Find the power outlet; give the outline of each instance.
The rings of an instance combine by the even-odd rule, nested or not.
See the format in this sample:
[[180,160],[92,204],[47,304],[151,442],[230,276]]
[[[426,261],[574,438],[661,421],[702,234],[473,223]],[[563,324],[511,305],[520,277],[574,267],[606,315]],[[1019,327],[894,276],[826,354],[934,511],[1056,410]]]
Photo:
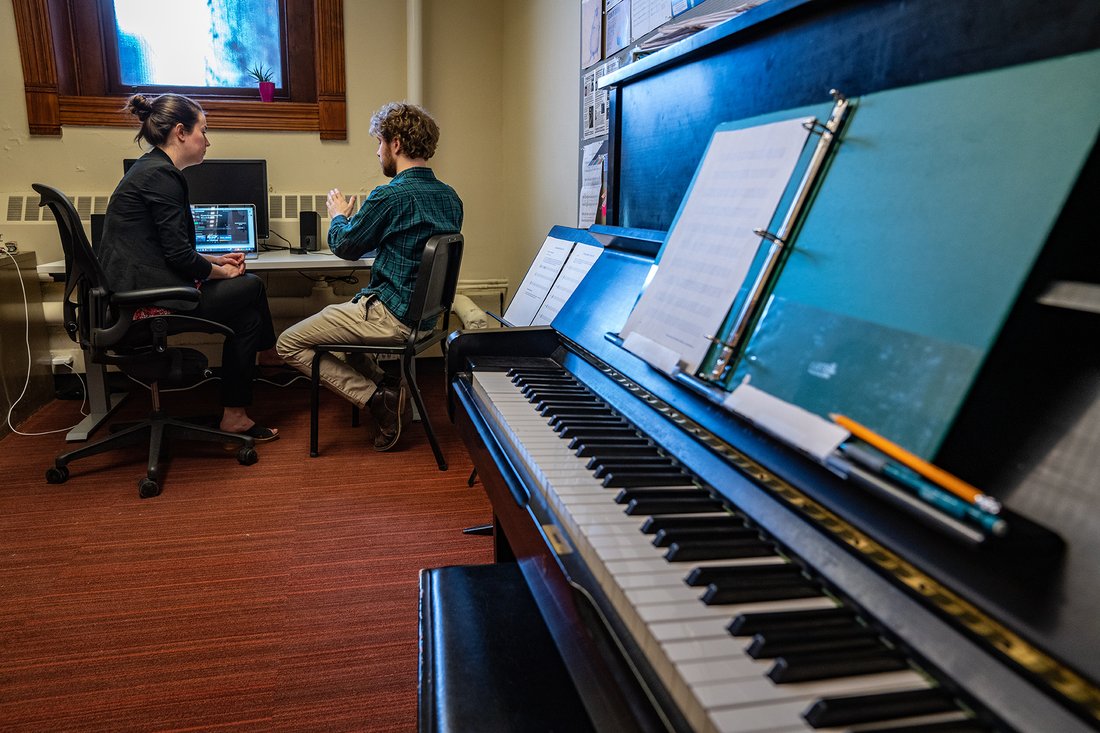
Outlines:
[[14,254],[18,252],[18,247],[17,242],[11,241],[9,242],[4,242],[3,245],[6,251],[11,254]]

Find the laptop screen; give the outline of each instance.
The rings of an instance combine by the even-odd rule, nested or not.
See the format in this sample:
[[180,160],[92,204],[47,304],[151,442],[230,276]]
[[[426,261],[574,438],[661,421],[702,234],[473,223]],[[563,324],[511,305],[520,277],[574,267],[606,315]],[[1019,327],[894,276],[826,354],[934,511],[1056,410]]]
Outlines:
[[255,206],[250,204],[233,204],[205,205],[197,204],[191,206],[196,231],[196,248],[200,253],[215,255],[238,251],[245,253],[246,257],[253,257],[258,253]]

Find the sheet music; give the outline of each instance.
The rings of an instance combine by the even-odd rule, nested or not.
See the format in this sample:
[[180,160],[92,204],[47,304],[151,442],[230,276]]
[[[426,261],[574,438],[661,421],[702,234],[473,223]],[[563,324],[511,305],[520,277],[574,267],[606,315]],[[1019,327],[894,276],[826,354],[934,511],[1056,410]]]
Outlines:
[[584,277],[595,263],[603,249],[598,246],[580,243],[576,243],[567,261],[541,307],[532,321],[530,325],[549,325],[571,296]]
[[810,133],[802,125],[808,119],[796,119],[741,129],[716,131],[661,252],[658,269],[620,333],[625,340],[635,330],[651,341],[679,354],[684,372],[695,373],[711,344],[709,338],[718,332],[746,275],[762,239],[752,230],[769,226]]
[[510,324],[516,326],[525,326],[530,325],[562,269],[573,247],[573,243],[548,236],[540,249],[503,317]]

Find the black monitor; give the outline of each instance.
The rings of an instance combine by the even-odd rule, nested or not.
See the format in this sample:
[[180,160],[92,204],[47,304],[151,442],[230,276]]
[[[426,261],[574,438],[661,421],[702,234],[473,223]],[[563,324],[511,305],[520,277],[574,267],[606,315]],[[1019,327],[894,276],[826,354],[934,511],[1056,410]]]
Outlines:
[[[190,166],[182,170],[188,183],[190,204],[251,204],[255,206],[258,237],[265,239],[269,237],[269,219],[266,159],[222,159],[208,158],[202,164]],[[128,171],[136,159],[124,159],[124,171]]]

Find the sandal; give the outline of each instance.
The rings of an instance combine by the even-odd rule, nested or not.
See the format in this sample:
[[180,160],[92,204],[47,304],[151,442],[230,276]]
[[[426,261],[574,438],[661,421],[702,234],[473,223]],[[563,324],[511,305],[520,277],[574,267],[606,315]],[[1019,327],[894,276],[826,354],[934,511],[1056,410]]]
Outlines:
[[270,428],[261,426],[257,424],[253,424],[249,429],[240,433],[253,438],[255,442],[265,442],[278,439],[279,434]]

